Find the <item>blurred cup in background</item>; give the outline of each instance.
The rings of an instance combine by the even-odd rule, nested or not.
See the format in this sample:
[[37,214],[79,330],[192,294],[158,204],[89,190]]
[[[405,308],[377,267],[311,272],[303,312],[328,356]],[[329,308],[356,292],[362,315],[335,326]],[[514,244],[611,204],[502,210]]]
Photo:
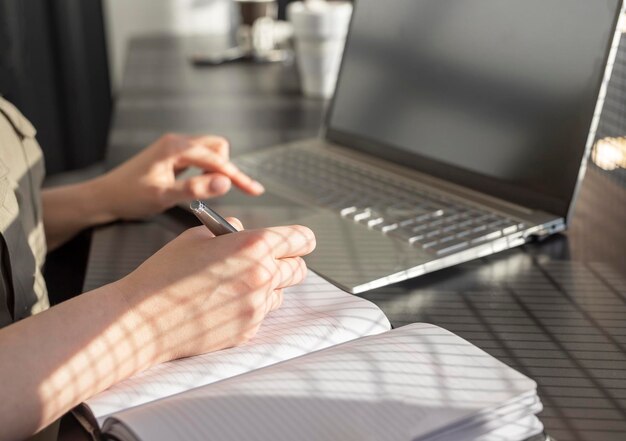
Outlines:
[[352,12],[352,4],[347,1],[339,1],[310,0],[290,3],[287,8],[287,18],[293,24],[296,52],[296,57],[304,95],[317,98],[331,98],[334,92]]
[[238,49],[242,54],[251,55],[256,62],[275,62],[288,60],[293,52],[276,47],[291,36],[291,28],[286,22],[278,21],[278,4],[276,0],[236,0],[239,12],[240,24],[236,34]]
[[237,0],[234,2],[238,5],[241,18],[241,24],[251,27],[257,19],[267,17],[276,20],[278,13],[278,6],[276,0]]

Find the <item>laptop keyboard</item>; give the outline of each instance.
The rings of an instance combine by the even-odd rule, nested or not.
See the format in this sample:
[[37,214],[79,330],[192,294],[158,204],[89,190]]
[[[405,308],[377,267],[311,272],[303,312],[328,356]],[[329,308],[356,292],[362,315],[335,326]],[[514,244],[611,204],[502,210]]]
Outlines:
[[438,255],[448,254],[517,232],[525,227],[520,221],[456,201],[441,194],[418,186],[408,186],[406,182],[361,166],[357,163],[325,154],[296,149],[281,149],[266,155],[241,157],[237,162],[243,170],[257,177],[270,176],[276,181],[294,191],[301,193],[318,205],[333,210],[345,218],[369,228]]

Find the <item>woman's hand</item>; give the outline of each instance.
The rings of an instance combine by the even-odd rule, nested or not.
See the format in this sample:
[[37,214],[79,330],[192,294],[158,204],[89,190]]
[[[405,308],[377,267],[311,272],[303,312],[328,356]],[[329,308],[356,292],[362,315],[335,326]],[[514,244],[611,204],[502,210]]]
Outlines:
[[306,266],[301,257],[311,252],[315,246],[314,234],[307,227],[289,226],[246,231],[215,237],[204,227],[196,227],[185,232],[158,252],[127,277],[117,283],[117,288],[123,293],[138,324],[136,331],[150,334],[144,341],[151,341],[155,356],[161,361],[213,351],[245,343],[254,336],[267,313],[279,307],[282,302],[282,289],[302,281],[306,273]]
[[[196,199],[205,199],[223,195],[230,190],[232,184],[250,195],[258,195],[264,192],[263,186],[240,171],[229,159],[229,144],[224,138],[213,136],[201,136],[195,137],[176,134],[167,134],[126,162],[97,180],[100,190],[103,206],[110,211],[111,219],[137,219],[161,212],[181,202]],[[177,175],[191,166],[201,169],[205,173],[186,179],[176,179]]]
[[[263,186],[240,171],[229,159],[229,145],[225,139],[214,136],[191,137],[169,133],[123,164],[102,176],[86,182],[47,189],[42,193],[43,207],[43,219],[48,247],[52,249],[68,240],[83,229],[121,219],[132,220],[156,214],[182,202],[194,199],[204,199],[225,194],[234,185],[250,195],[259,195],[264,191]],[[200,175],[184,179],[177,179],[178,175],[192,165],[204,171]]]
[[204,227],[190,229],[168,244],[125,278],[74,298],[0,330],[0,346],[3,356],[0,366],[0,378],[11,380],[0,382],[0,440],[24,439],[51,423],[80,403],[116,383],[156,363],[242,344],[254,336],[266,314],[281,305],[283,288],[299,282],[305,277],[306,268],[301,257],[315,248],[315,239],[310,229],[299,226],[289,226],[246,231],[215,237]]

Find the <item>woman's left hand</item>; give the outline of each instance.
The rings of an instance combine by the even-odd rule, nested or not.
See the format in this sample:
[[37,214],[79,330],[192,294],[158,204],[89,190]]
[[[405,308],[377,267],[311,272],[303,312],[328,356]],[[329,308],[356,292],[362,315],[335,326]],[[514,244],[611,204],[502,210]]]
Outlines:
[[[102,196],[104,205],[110,211],[109,215],[114,219],[138,219],[161,212],[181,202],[196,199],[206,199],[222,195],[228,192],[232,185],[251,195],[259,195],[264,192],[263,186],[239,170],[229,159],[229,145],[226,139],[216,136],[188,136],[177,134],[166,134],[144,150],[126,162],[96,180],[101,190],[97,193]],[[204,173],[185,179],[176,179],[180,173],[192,166],[201,169]]]

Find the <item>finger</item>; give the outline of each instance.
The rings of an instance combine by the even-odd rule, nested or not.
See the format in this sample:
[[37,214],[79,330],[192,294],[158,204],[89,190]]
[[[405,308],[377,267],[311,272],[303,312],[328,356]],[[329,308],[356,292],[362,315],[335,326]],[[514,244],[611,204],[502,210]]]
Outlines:
[[245,230],[244,229],[244,227],[242,223],[238,218],[234,217],[226,217],[226,220],[234,227],[239,231]]
[[307,269],[306,264],[302,258],[298,257],[282,259],[277,261],[277,268],[275,280],[275,289],[280,289],[289,287],[301,283],[304,279],[307,273]]
[[229,178],[218,173],[196,176],[188,179],[175,181],[169,195],[172,204],[185,200],[196,199],[206,199],[223,195],[229,191],[231,187],[231,182]]
[[196,226],[198,227],[193,227],[187,230],[183,233],[181,234],[187,234],[192,235],[198,240],[202,240],[211,239],[215,237],[214,233],[204,226]]
[[225,138],[219,136],[211,135],[203,135],[199,136],[188,137],[192,143],[202,144],[204,145],[225,159],[229,158],[230,149],[230,145],[229,141]]
[[269,310],[266,312],[270,312],[280,308],[284,300],[284,294],[283,289],[277,289],[272,292],[271,297],[268,302],[269,306]]
[[314,250],[316,244],[315,235],[308,227],[297,225],[289,226],[273,227],[262,230],[263,234],[262,244],[267,247],[265,251],[277,259],[307,255]]
[[213,135],[193,136],[188,136],[183,134],[173,133],[169,133],[162,136],[159,140],[162,147],[161,153],[176,159],[183,152],[195,146],[201,146],[211,151],[226,160],[229,158],[229,142],[225,138]]
[[184,168],[190,166],[195,166],[207,171],[220,173],[231,179],[234,185],[246,192],[254,195],[258,195],[264,192],[264,187],[258,182],[254,180],[238,169],[236,165],[227,159],[214,152],[203,144],[191,144],[189,148],[184,150],[177,159],[176,168]]

